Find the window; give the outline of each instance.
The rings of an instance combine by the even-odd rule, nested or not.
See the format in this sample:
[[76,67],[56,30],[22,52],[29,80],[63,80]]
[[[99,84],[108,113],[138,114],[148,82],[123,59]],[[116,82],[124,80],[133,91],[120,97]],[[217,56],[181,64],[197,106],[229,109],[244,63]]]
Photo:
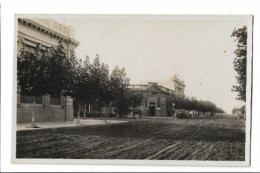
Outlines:
[[162,99],[162,105],[166,104],[165,103],[165,99]]

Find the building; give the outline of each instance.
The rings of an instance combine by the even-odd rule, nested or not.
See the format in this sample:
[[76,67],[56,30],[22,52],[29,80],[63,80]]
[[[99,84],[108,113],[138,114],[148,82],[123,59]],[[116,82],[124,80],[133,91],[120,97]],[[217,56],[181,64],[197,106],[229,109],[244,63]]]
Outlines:
[[[171,77],[167,80],[161,81],[152,81],[159,84],[157,85],[160,85],[164,87],[169,89],[174,90],[174,94],[176,95],[183,96],[185,95],[185,88],[186,86],[183,80],[182,81],[178,75],[175,75]],[[143,81],[140,83],[147,83],[150,81]]]
[[180,79],[178,75],[175,75],[173,76],[167,80],[165,81],[158,81],[158,84],[163,86],[172,90],[174,90],[174,94],[176,95],[183,96],[186,94],[184,94],[185,88],[186,87],[183,80]]
[[144,97],[143,104],[147,109],[149,109],[151,116],[161,117],[165,117],[167,116],[167,112],[166,101],[168,96],[172,94],[183,96],[184,96],[184,92],[185,86],[184,81],[181,80],[175,75],[166,81],[151,82],[147,82],[147,84],[144,84],[130,85],[130,89],[135,92],[142,92]]
[[[19,18],[18,21],[17,49],[18,58],[23,45],[30,49],[34,49],[37,45],[41,45],[42,50],[53,46],[57,46],[60,40],[64,46],[67,53],[67,57],[71,56],[71,52],[80,44],[74,37],[74,28],[63,25],[54,20],[50,19],[37,19]],[[52,97],[49,95],[39,97],[36,101],[36,106],[37,122],[42,122],[65,121],[69,121],[73,120],[73,101],[71,98],[62,96],[58,97]],[[17,123],[24,123],[31,122],[32,113],[33,105],[33,97],[31,96],[21,95],[19,85],[17,91]]]
[[152,82],[148,82],[148,84],[132,85],[130,85],[130,89],[135,92],[142,92],[144,97],[143,103],[143,107],[144,106],[149,109],[151,117],[152,116],[161,117],[165,117],[167,116],[166,101],[167,97],[171,94],[174,94],[174,91],[165,87],[157,84],[159,83]]

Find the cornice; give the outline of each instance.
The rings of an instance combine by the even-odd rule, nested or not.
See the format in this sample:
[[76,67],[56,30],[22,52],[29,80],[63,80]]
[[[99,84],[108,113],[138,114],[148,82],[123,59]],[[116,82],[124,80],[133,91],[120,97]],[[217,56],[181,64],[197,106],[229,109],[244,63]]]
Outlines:
[[50,28],[47,28],[29,19],[25,18],[22,19],[20,18],[19,17],[18,22],[26,25],[30,27],[45,33],[51,35],[49,36],[53,36],[53,37],[61,40],[72,44],[76,46],[77,47],[80,43],[80,42],[76,40],[65,36],[49,29]]

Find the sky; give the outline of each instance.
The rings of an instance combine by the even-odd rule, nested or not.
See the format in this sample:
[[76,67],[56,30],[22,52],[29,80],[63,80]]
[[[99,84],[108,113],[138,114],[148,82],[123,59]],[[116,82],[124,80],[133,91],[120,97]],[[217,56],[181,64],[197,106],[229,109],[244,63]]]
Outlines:
[[210,100],[229,114],[234,107],[239,107],[244,104],[240,101],[236,101],[237,93],[231,92],[232,85],[236,84],[235,73],[233,66],[233,62],[235,55],[236,44],[231,36],[233,30],[248,24],[248,18],[239,16],[228,17],[226,16],[203,16],[140,16],[136,15],[128,16],[118,16],[114,15],[110,16],[91,16],[66,17],[66,19],[57,19],[64,24],[72,26],[75,30],[75,39],[79,41],[80,45],[75,50],[76,56],[83,59],[87,54],[92,62],[98,52],[101,61],[109,65],[110,70],[117,66],[126,68],[127,75],[130,79],[130,83],[137,84],[143,81],[159,81],[166,80],[175,74],[179,74],[186,84],[185,95],[191,97],[195,97],[202,100]]

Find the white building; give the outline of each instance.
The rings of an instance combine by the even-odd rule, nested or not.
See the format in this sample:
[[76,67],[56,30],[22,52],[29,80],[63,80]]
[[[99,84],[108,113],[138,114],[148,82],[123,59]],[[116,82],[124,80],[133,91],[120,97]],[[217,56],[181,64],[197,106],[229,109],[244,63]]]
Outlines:
[[[178,75],[175,75],[171,77],[167,80],[163,81],[152,81],[159,84],[157,85],[160,85],[166,88],[170,89],[174,91],[174,94],[182,96],[186,95],[185,94],[185,89],[186,85],[185,85],[184,81],[179,78]],[[150,81],[143,81],[140,83],[144,84],[148,82],[152,82]]]

